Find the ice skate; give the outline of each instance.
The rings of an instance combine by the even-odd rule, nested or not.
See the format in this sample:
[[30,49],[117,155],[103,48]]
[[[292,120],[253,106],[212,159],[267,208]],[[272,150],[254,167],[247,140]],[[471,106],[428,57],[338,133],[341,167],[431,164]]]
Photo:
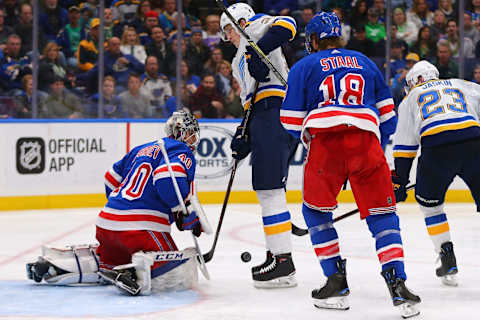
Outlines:
[[338,272],[328,277],[326,284],[322,288],[318,289],[314,289],[312,292],[312,297],[314,305],[318,308],[330,309],[345,310],[349,310],[349,303],[347,297],[350,293],[347,282],[345,264],[346,266],[346,260],[344,259],[337,262]]
[[436,275],[441,278],[442,283],[449,286],[457,286],[458,284],[456,276],[458,272],[456,261],[456,259],[453,248],[453,243],[449,241],[442,244],[441,249],[438,260],[441,262],[441,266],[436,269]]
[[275,255],[275,256],[269,251],[267,251],[266,261],[260,265],[252,268],[252,277],[254,281],[254,286],[257,288],[277,288],[292,287],[297,285],[297,282],[294,276],[295,274],[295,269],[292,258],[291,253]]
[[98,272],[99,276],[106,281],[113,284],[117,287],[122,291],[126,292],[134,296],[139,294],[141,290],[140,286],[136,283],[136,275],[134,267],[129,269],[121,270],[122,271],[102,269]]
[[405,319],[419,315],[420,312],[413,306],[421,301],[420,297],[412,293],[405,285],[405,281],[402,279],[396,276],[394,268],[390,268],[381,272],[381,274],[384,278],[389,289],[392,299],[393,305],[399,309],[402,317]]

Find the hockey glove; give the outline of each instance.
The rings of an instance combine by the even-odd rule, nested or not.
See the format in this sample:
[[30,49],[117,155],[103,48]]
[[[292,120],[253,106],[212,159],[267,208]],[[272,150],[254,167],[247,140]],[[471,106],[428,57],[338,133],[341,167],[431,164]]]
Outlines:
[[242,126],[238,126],[236,130],[236,132],[233,138],[231,143],[232,155],[233,158],[240,161],[241,160],[248,156],[251,150],[250,143],[248,139],[248,135],[246,134],[242,136],[242,131],[243,127]]
[[393,188],[396,200],[397,203],[405,201],[407,197],[407,193],[406,186],[409,182],[408,179],[406,179],[399,177],[395,171],[391,171],[391,173]]
[[271,79],[268,77],[270,70],[257,53],[251,46],[246,46],[247,53],[246,58],[247,56],[248,69],[251,76],[260,82],[267,82]]
[[199,237],[202,231],[201,225],[198,216],[197,216],[195,211],[192,211],[188,216],[184,215],[182,211],[176,211],[178,212],[174,212],[175,221],[178,229],[181,231],[188,230],[192,230],[194,235],[198,237]]

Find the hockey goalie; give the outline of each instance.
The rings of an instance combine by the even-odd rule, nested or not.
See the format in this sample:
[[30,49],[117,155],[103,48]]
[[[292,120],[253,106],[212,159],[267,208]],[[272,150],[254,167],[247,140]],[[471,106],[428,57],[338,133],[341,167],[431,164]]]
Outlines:
[[176,111],[167,121],[165,129],[167,137],[135,147],[108,170],[105,176],[107,203],[98,215],[96,222],[96,237],[99,245],[83,245],[60,248],[42,247],[42,252],[37,261],[26,265],[28,278],[38,282],[56,285],[89,284],[101,284],[112,283],[121,290],[132,295],[146,295],[156,291],[189,289],[198,282],[197,264],[199,252],[194,247],[179,251],[170,233],[171,224],[175,223],[178,229],[191,231],[197,238],[202,232],[211,233],[211,228],[193,191],[195,169],[196,165],[194,153],[199,141],[199,126],[197,121],[188,111]]

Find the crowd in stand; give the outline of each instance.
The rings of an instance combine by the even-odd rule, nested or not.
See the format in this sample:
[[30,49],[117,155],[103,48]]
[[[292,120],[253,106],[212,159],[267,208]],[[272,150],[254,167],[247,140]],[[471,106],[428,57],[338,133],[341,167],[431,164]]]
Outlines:
[[[175,110],[177,38],[177,19],[176,0],[121,0],[105,1],[103,35],[106,43],[100,44],[100,8],[98,0],[39,0],[38,54],[39,52],[37,105],[39,118],[96,118],[99,113],[98,75],[100,62],[104,69],[103,88],[103,118],[166,118]],[[391,31],[385,28],[386,13],[384,0],[322,0],[322,10],[336,12],[342,21],[342,32],[346,48],[360,51],[374,60],[381,69],[385,69],[386,33],[391,33],[391,77],[390,82],[396,103],[402,99],[406,72],[417,61],[424,59],[431,61],[440,70],[440,78],[458,77],[459,44],[463,41],[466,79],[480,82],[480,19],[480,0],[467,0],[464,15],[464,39],[459,39],[457,0],[391,0],[393,9]],[[232,76],[231,62],[236,50],[230,43],[221,40],[219,11],[213,0],[183,0],[182,24],[183,34],[181,46],[182,104],[187,107],[199,118],[240,118],[243,113],[240,98],[240,87]],[[2,0],[0,4],[0,118],[32,118],[33,0]],[[297,21],[297,34],[288,46],[282,48],[290,66],[304,56],[304,28],[315,13],[317,0],[270,0],[266,1],[249,1],[257,11],[273,15],[291,15]],[[105,50],[103,63],[99,61],[99,45],[104,45]]]

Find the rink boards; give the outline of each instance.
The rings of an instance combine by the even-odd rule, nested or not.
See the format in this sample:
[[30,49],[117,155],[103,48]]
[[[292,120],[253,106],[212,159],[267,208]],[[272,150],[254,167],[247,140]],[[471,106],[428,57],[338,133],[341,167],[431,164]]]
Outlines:
[[[9,120],[0,122],[0,149],[3,155],[0,159],[1,178],[0,183],[0,210],[8,210],[83,207],[101,207],[105,201],[103,178],[105,171],[134,146],[163,137],[165,121],[160,119],[149,120],[31,120],[27,121]],[[200,120],[201,140],[196,154],[197,162],[196,178],[200,199],[204,203],[222,203],[233,161],[231,157],[230,142],[240,120]],[[253,203],[257,201],[255,193],[251,191],[251,175],[250,156],[243,161],[237,170],[230,200],[237,203]],[[287,197],[289,202],[301,202],[302,166],[305,151],[300,144],[290,167]],[[472,198],[463,181],[456,178],[447,196],[447,201],[458,202],[471,202]],[[353,202],[353,195],[347,190],[341,193],[338,201]],[[415,170],[412,170],[411,181],[415,181]]]

